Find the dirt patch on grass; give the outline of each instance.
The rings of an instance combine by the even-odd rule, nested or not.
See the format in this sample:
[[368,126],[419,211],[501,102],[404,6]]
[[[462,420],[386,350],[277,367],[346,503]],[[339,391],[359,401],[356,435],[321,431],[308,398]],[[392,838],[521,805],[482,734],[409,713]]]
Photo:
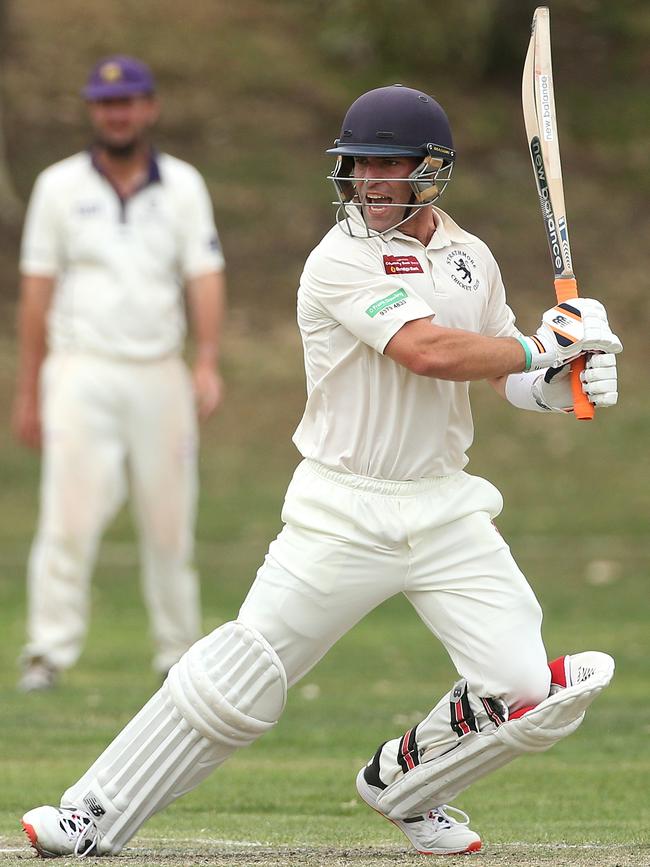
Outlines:
[[[196,847],[183,843],[182,845],[164,846],[157,845],[127,848],[117,857],[109,859],[102,859],[103,863],[114,863],[120,867],[195,867],[294,867],[393,867],[398,864],[402,867],[423,867],[422,857],[399,847],[360,847],[356,848],[231,846]],[[487,846],[478,854],[471,856],[449,856],[444,859],[444,867],[459,865],[479,867],[535,867],[624,867],[650,867],[650,846],[593,845],[575,846],[522,844],[497,845]],[[0,850],[0,865],[23,865],[35,856],[26,848],[20,852],[19,840],[13,841],[9,847]],[[55,863],[63,865],[79,864],[77,859],[64,858]]]
[[[179,867],[191,864],[213,867],[295,867],[391,867],[398,864],[402,867],[423,867],[422,856],[400,848],[364,848],[288,847],[284,848],[264,848],[213,852],[164,849],[158,850],[125,851],[120,857],[120,867],[141,867],[155,865]],[[444,859],[444,867],[451,867],[455,865],[501,867],[588,867],[650,867],[650,849],[635,847],[619,847],[613,848],[540,846],[533,849],[527,844],[487,847],[479,854],[472,856],[449,856]]]

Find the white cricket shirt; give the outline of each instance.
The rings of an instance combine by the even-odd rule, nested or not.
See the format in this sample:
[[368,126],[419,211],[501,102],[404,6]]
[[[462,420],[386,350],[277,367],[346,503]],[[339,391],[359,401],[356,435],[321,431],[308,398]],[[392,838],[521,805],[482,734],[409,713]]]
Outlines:
[[122,201],[113,186],[95,165],[89,152],[78,153],[45,169],[36,180],[28,208],[23,235],[20,265],[22,274],[57,277],[48,323],[50,349],[88,351],[118,358],[155,359],[181,350],[186,330],[182,284],[186,279],[223,268],[224,262],[207,187],[195,167],[164,153],[152,156],[147,184],[127,199]]
[[382,354],[391,337],[408,321],[429,316],[439,325],[494,336],[516,336],[513,311],[507,306],[500,271],[488,247],[480,239],[464,231],[445,213],[434,207],[436,230],[427,247],[396,229],[382,237],[352,238],[335,225],[307,259],[298,290],[298,321],[303,342],[308,397],[304,415],[292,439],[303,456],[336,469],[381,479],[412,480],[456,473],[465,466],[473,432],[468,382],[451,382],[416,375]]

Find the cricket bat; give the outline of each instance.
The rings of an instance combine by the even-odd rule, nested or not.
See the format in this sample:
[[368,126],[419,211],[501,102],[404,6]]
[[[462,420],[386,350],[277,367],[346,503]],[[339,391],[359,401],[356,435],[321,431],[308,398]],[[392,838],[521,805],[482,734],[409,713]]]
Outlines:
[[[566,214],[560,156],[552,71],[549,8],[542,6],[535,9],[532,21],[531,35],[524,66],[522,82],[522,104],[526,133],[541,210],[552,261],[557,302],[567,302],[578,297],[577,284],[573,269]],[[574,412],[576,417],[583,420],[593,418],[594,408],[582,390],[580,375],[585,366],[585,356],[571,363],[571,378]]]

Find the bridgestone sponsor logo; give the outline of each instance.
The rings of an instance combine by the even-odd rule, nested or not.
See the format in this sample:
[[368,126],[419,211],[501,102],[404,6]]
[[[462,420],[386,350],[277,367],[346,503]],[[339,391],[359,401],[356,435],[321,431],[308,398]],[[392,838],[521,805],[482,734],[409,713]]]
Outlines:
[[405,303],[405,300],[408,296],[406,291],[402,287],[390,295],[374,303],[367,308],[365,312],[369,317],[373,318],[378,314],[380,314],[388,308],[395,306],[401,306],[399,302]]
[[404,255],[400,256],[384,255],[383,259],[385,271],[388,274],[415,273],[423,273],[423,268],[415,255]]

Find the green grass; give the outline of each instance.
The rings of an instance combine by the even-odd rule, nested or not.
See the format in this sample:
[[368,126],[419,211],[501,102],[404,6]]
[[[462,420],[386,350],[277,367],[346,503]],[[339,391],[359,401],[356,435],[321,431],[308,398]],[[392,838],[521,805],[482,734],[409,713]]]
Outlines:
[[[226,405],[204,431],[198,545],[206,631],[234,616],[270,540],[279,529],[282,496],[297,456],[289,440],[304,404],[301,356],[293,324],[295,288],[305,256],[330,223],[327,147],[337,134],[344,109],[365,89],[398,80],[437,94],[449,111],[460,159],[442,206],[494,249],[522,329],[530,334],[551,298],[550,268],[524,141],[519,101],[519,72],[532,5],[510,3],[450,4],[426,16],[396,16],[399,4],[340,0],[327,4],[195,1],[179,11],[171,0],[90,4],[81,0],[27,1],[10,5],[3,63],[4,131],[13,183],[25,197],[39,169],[87,143],[82,107],[75,95],[96,57],[120,50],[145,56],[157,72],[165,107],[157,142],[201,168],[211,189],[228,262],[231,312],[225,348]],[[549,654],[597,646],[617,657],[617,675],[578,733],[549,753],[520,760],[472,788],[459,799],[486,840],[483,864],[650,866],[647,782],[650,717],[648,609],[650,491],[646,472],[650,419],[645,388],[650,307],[643,239],[648,236],[647,91],[643,74],[649,15],[639,4],[600,4],[576,0],[552,6],[554,61],[572,245],[581,291],[604,300],[623,343],[620,406],[588,424],[515,412],[482,386],[473,389],[477,434],[468,469],[495,482],[507,503],[498,523],[543,604]],[[357,802],[353,774],[377,743],[424,714],[454,676],[445,654],[399,598],[376,611],[343,640],[313,672],[292,692],[281,726],[147,825],[132,846],[145,848],[139,865],[205,863],[373,864],[413,864],[399,834]],[[3,851],[22,846],[16,818],[34,803],[55,800],[157,687],[138,584],[130,515],[122,512],[105,538],[94,583],[92,627],[84,657],[52,695],[23,697],[14,691],[24,627],[24,567],[37,508],[38,461],[12,443],[7,426],[15,352],[0,339],[0,793],[0,864],[20,864],[30,856]],[[18,226],[0,242],[0,288],[7,329],[13,321]],[[498,52],[510,61],[512,75],[499,76]]]
[[[476,784],[458,799],[486,840],[485,862],[492,864],[616,864],[648,864],[650,698],[647,673],[650,644],[647,623],[648,542],[643,515],[645,484],[634,459],[647,443],[648,413],[633,402],[586,428],[568,418],[547,419],[515,413],[479,387],[476,397],[479,434],[470,468],[489,477],[505,492],[506,507],[498,522],[546,610],[544,635],[550,655],[594,647],[610,652],[618,661],[614,684],[595,702],[579,732],[546,754],[525,757]],[[356,864],[411,863],[401,836],[358,802],[353,784],[356,770],[381,740],[397,734],[426,713],[455,677],[448,659],[401,597],[378,609],[345,637],[290,695],[284,718],[274,731],[229,762],[199,788],[148,822],[129,850],[139,863],[188,864],[186,853],[200,853],[192,863],[337,863],[344,852],[353,852]],[[0,850],[15,850],[23,844],[16,823],[25,808],[57,799],[159,685],[150,667],[150,645],[137,583],[137,563],[129,515],[123,511],[104,539],[93,589],[93,617],[87,648],[78,666],[65,675],[59,691],[26,697],[15,692],[16,660],[24,629],[24,567],[36,509],[37,461],[13,445],[3,433],[0,502],[5,519],[0,527],[0,721],[3,779],[0,789]],[[205,430],[202,456],[203,478],[197,559],[203,582],[205,630],[234,616],[270,540],[280,528],[280,505],[287,480],[297,458],[289,439],[302,405],[303,387],[298,346],[292,331],[266,335],[264,340],[232,330],[225,353],[230,395],[222,415]],[[12,358],[6,345],[0,393],[9,398]],[[0,863],[23,863],[15,852],[2,851]]]

